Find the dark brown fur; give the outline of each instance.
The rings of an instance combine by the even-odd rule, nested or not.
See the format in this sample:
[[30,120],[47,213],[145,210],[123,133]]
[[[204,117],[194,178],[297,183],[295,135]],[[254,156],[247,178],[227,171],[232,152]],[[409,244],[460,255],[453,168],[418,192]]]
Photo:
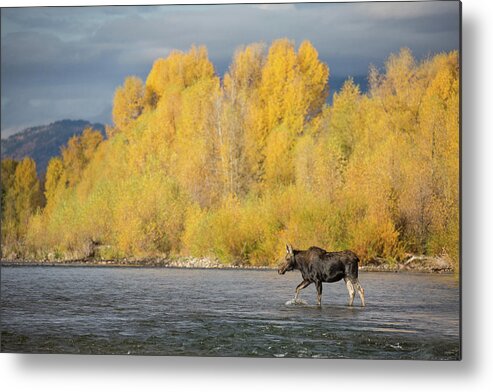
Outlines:
[[323,282],[336,282],[344,279],[349,293],[349,305],[353,305],[355,290],[357,290],[362,302],[362,306],[365,306],[364,301],[364,291],[358,280],[358,267],[359,257],[353,252],[348,250],[337,252],[328,252],[321,248],[317,247],[311,247],[306,250],[294,250],[290,245],[286,245],[287,253],[283,264],[280,265],[278,270],[279,274],[283,274],[288,271],[295,270],[299,270],[302,275],[303,281],[297,286],[296,291],[295,299],[298,299],[300,290],[306,287],[312,283],[315,283],[317,290],[317,303],[321,305],[322,285]]

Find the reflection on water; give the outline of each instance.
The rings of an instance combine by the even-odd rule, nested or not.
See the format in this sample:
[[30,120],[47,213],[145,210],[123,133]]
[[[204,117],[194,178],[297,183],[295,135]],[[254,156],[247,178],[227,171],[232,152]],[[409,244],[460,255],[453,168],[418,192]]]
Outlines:
[[454,360],[459,358],[459,284],[451,275],[360,273],[360,280],[365,290],[368,305],[363,309],[356,298],[354,307],[346,307],[347,293],[344,283],[324,284],[322,307],[316,307],[316,291],[313,285],[302,291],[303,304],[287,304],[293,297],[295,287],[301,281],[299,273],[289,273],[281,277],[274,271],[252,270],[196,270],[136,268],[1,267],[1,351],[9,352],[164,355],[291,357],[406,359],[437,359]]

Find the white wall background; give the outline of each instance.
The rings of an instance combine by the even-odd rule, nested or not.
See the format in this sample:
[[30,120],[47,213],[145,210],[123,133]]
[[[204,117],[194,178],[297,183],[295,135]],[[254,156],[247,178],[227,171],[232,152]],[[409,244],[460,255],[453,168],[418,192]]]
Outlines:
[[[489,390],[493,384],[492,335],[492,271],[493,259],[488,252],[492,250],[493,231],[489,223],[493,221],[492,207],[493,195],[493,139],[492,78],[493,26],[491,1],[463,0],[463,135],[462,143],[463,227],[463,358],[461,362],[443,362],[320,360],[209,358],[134,357],[0,354],[0,388],[4,391],[135,391],[141,392],[153,390],[172,391],[276,391],[359,391],[364,392],[381,391],[478,391]],[[0,0],[0,6],[39,5],[143,4],[161,4],[167,1],[128,1],[94,0],[26,1]],[[200,3],[205,1],[167,0],[171,3]],[[210,0],[216,3],[226,2],[219,0]]]

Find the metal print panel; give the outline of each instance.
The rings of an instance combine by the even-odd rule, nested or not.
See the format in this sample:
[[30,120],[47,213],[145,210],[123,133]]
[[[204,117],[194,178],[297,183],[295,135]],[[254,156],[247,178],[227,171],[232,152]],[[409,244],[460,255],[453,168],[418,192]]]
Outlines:
[[460,55],[461,3],[454,1],[380,2],[1,8],[1,186],[1,351],[19,353],[123,354],[139,355],[444,360],[460,360]]

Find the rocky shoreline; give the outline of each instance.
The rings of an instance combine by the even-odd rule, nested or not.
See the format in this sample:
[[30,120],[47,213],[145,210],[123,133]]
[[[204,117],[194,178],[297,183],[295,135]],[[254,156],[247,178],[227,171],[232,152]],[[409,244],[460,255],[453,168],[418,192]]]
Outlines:
[[218,260],[210,258],[180,257],[182,258],[145,258],[133,259],[129,258],[109,260],[103,260],[91,258],[75,259],[45,260],[9,259],[1,259],[1,266],[62,266],[85,267],[138,267],[171,268],[200,269],[273,269],[273,267],[263,266],[253,266],[241,264],[226,264],[222,263]]
[[444,258],[440,257],[410,255],[401,262],[388,263],[390,262],[380,258],[376,258],[369,261],[362,266],[361,265],[359,270],[371,272],[375,271],[380,272],[414,272],[437,273],[454,273],[454,268],[451,262]]
[[[47,260],[1,259],[1,266],[61,266],[84,267],[132,267],[173,268],[196,269],[245,269],[268,270],[275,270],[276,266],[254,266],[240,263],[234,264],[225,264],[216,259],[210,258],[181,257],[179,258],[153,258],[102,260],[91,258],[59,260]],[[453,265],[445,259],[440,257],[420,256],[413,255],[400,262],[389,262],[388,260],[377,258],[371,260],[360,266],[360,271],[371,272],[411,272],[434,273],[454,273]]]

